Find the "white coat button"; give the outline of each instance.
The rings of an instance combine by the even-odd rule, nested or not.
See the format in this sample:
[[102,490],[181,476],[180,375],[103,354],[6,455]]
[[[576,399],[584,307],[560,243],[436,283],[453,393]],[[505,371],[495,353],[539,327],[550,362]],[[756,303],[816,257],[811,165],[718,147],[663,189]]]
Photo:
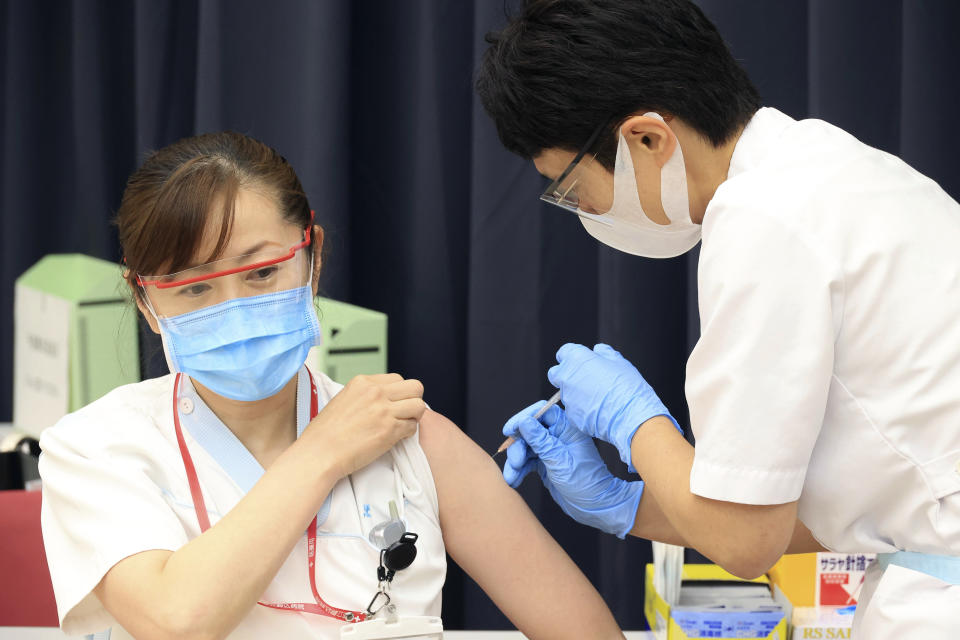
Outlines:
[[180,399],[179,404],[180,411],[184,414],[191,414],[194,408],[194,404],[192,400],[188,397],[184,397]]
[[960,462],[959,460],[956,464],[955,469],[958,474],[960,474]]

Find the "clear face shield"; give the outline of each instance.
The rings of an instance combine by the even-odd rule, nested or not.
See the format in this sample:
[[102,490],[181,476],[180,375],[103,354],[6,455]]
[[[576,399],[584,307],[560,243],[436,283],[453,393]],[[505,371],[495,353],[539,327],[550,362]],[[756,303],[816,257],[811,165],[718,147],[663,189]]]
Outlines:
[[271,242],[253,253],[223,259],[163,276],[137,276],[147,306],[156,318],[170,370],[187,374],[221,396],[242,401],[260,400],[276,393],[289,382],[303,364],[310,348],[320,343],[321,331],[313,303],[311,227],[307,226],[300,242],[290,245]]
[[222,259],[170,274],[157,276],[136,274],[143,292],[145,303],[158,320],[191,314],[242,299],[257,298],[256,304],[268,304],[272,298],[307,295],[312,297],[311,287],[312,253],[310,243],[310,227],[306,227],[302,242],[289,246],[275,244],[250,254]]

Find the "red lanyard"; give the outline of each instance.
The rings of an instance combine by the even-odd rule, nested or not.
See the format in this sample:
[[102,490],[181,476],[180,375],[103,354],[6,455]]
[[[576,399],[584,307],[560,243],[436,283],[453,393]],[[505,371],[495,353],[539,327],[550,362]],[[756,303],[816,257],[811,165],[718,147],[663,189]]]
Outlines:
[[[340,609],[327,604],[320,596],[317,590],[315,577],[316,565],[316,541],[318,524],[316,515],[308,527],[307,540],[308,574],[315,603],[277,603],[257,601],[259,605],[276,609],[300,611],[313,614],[324,615],[347,622],[363,622],[367,615],[363,612]],[[211,528],[196,471],[184,439],[179,420],[178,403],[181,373],[176,374],[173,398],[173,410],[175,430],[201,532]],[[311,400],[310,415],[312,420],[318,414],[318,399],[317,390],[312,374],[310,374],[311,392]]]

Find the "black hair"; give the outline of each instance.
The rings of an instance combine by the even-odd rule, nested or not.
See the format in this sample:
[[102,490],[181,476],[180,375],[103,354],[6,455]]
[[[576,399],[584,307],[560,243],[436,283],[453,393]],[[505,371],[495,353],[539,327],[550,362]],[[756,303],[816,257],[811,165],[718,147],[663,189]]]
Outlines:
[[495,123],[501,141],[507,149],[529,159],[552,147],[578,152],[597,128],[608,122],[611,135],[601,136],[598,158],[608,169],[613,167],[617,137],[612,135],[618,125],[634,113],[650,111],[677,116],[717,147],[725,143],[746,123],[760,106],[760,96],[743,69],[733,57],[716,28],[691,0],[525,0],[520,10],[502,30],[486,34],[489,45],[483,56],[475,83],[482,104]]

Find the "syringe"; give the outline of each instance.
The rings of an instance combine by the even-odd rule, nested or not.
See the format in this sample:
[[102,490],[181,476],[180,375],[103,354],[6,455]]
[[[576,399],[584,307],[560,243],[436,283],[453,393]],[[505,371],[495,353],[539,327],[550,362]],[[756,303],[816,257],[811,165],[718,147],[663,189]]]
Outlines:
[[[555,405],[560,401],[561,397],[560,391],[558,391],[532,416],[536,421],[543,416],[549,408]],[[515,442],[515,438],[509,436],[500,446],[497,451],[493,455],[494,457],[507,449],[512,444]]]

